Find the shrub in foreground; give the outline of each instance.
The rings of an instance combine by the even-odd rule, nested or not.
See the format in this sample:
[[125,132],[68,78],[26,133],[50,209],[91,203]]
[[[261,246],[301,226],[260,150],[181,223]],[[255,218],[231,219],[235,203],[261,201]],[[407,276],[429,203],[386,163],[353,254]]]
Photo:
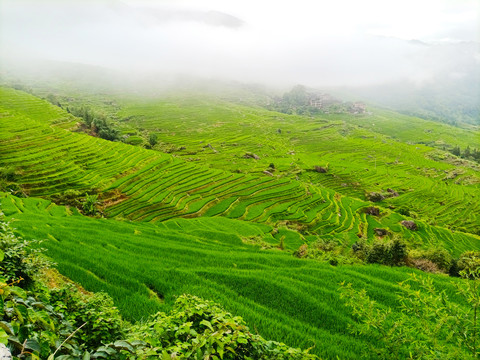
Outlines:
[[471,279],[463,279],[461,283],[455,283],[457,288],[457,294],[463,298],[464,304],[460,305],[451,301],[444,290],[436,290],[431,277],[422,277],[412,274],[410,279],[399,284],[398,298],[400,311],[393,311],[389,308],[381,307],[367,295],[367,291],[354,289],[351,284],[340,283],[340,295],[345,301],[345,305],[350,308],[356,320],[356,324],[350,328],[353,333],[365,335],[374,340],[376,345],[371,345],[369,349],[364,349],[364,356],[371,359],[374,354],[380,359],[478,359],[480,355],[480,326],[479,322],[480,298],[480,285],[479,272],[463,273],[463,277]]
[[162,356],[169,359],[288,359],[313,359],[317,358],[306,351],[291,348],[282,343],[264,340],[261,336],[251,333],[241,317],[234,316],[224,310],[218,305],[210,301],[206,301],[191,295],[183,295],[178,298],[172,311],[168,314],[160,313],[153,316],[146,324],[133,326],[130,338],[135,339],[142,338],[145,342],[145,347],[136,351],[136,359],[146,359],[153,355]]
[[480,252],[478,251],[467,251],[460,255],[457,264],[458,271],[461,272],[463,271],[468,273],[472,272],[476,272],[480,271]]

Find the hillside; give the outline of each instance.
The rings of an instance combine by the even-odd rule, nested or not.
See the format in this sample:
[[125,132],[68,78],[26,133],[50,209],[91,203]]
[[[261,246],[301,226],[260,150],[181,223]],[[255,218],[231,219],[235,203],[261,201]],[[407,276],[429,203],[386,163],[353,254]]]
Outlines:
[[0,360],[480,360],[480,0],[407,1],[252,1],[152,0],[64,1],[0,0]]
[[[170,309],[178,295],[186,293],[208,298],[220,303],[229,311],[242,316],[250,326],[264,336],[284,342],[291,346],[306,348],[313,346],[312,352],[326,359],[357,359],[359,350],[375,344],[366,336],[352,337],[346,327],[358,325],[339,297],[338,288],[341,281],[352,282],[356,287],[367,289],[368,293],[383,306],[396,306],[397,282],[405,280],[413,270],[406,268],[391,268],[375,265],[362,265],[333,267],[327,263],[294,258],[289,251],[265,250],[242,242],[242,238],[259,237],[276,244],[270,235],[271,227],[242,221],[218,218],[178,219],[156,224],[117,221],[110,219],[91,219],[45,200],[32,198],[22,199],[4,195],[0,198],[2,209],[8,217],[14,219],[13,225],[27,238],[47,239],[42,245],[48,248],[48,254],[57,262],[59,271],[91,291],[107,291],[126,318],[134,320],[145,318],[147,314]],[[447,291],[448,295],[457,300],[451,278],[439,275],[431,275],[436,285]],[[296,247],[299,240],[287,235],[287,247]]]
[[[440,152],[442,147],[449,149],[456,145],[476,147],[478,143],[479,133],[376,109],[371,114],[356,116],[346,114],[309,117],[294,116],[245,107],[226,102],[174,97],[166,100],[132,101],[125,104],[119,103],[121,109],[117,114],[120,124],[133,129],[142,129],[157,134],[160,144],[155,147],[162,151],[168,151],[186,160],[204,162],[221,169],[259,173],[268,169],[272,162],[275,167],[275,175],[299,177],[304,183],[324,186],[343,194],[364,200],[369,192],[385,192],[388,187],[396,190],[401,196],[384,200],[384,206],[407,207],[425,220],[437,225],[463,229],[474,233],[478,233],[478,217],[470,218],[478,207],[479,187],[478,165],[434,160],[449,159],[450,155]],[[328,167],[328,173],[320,174],[311,171],[316,166]],[[473,209],[467,214],[462,210],[452,217],[450,212],[456,207]],[[259,160],[244,159],[245,152],[252,152],[258,155]],[[436,150],[423,144],[436,146]]]
[[[185,162],[173,156],[118,143],[114,143],[59,128],[53,124],[61,120],[50,119],[50,123],[36,119],[36,114],[28,118],[28,109],[22,114],[16,110],[15,104],[31,100],[36,104],[39,100],[19,91],[4,90],[3,95],[10,100],[3,105],[2,138],[2,167],[13,169],[16,184],[29,196],[47,196],[59,200],[68,196],[69,190],[99,194],[103,202],[102,209],[106,216],[142,221],[160,221],[175,217],[220,216],[289,227],[314,237],[318,235],[341,237],[346,244],[355,242],[359,236],[372,239],[375,227],[386,228],[405,237],[410,243],[425,246],[440,243],[456,254],[476,247],[478,237],[467,233],[451,232],[444,228],[430,225],[431,222],[460,221],[466,230],[478,227],[476,211],[455,212],[454,204],[459,204],[459,195],[465,197],[472,211],[480,205],[475,200],[478,187],[461,186],[436,180],[435,185],[454,188],[456,193],[442,195],[443,209],[433,205],[421,190],[422,198],[415,200],[416,193],[407,188],[403,197],[409,203],[416,203],[437,212],[424,217],[426,221],[418,220],[419,231],[410,231],[399,224],[406,217],[391,210],[387,206],[401,204],[402,196],[385,200],[380,216],[367,215],[364,209],[371,203],[341,194],[324,186],[340,189],[337,178],[351,178],[351,174],[336,173],[335,169],[344,170],[330,163],[327,175],[310,171],[296,174],[300,181],[292,180],[287,176],[281,177],[233,173],[206,166],[200,162]],[[410,175],[417,172],[411,165],[399,164],[400,180],[387,172],[388,166],[384,164],[385,173],[380,175],[380,158],[375,172],[367,178],[370,183],[382,178],[391,180],[372,189],[392,187],[398,189],[399,182],[411,176],[418,186],[429,186],[430,192],[436,179]],[[350,162],[357,171],[361,171],[353,160],[363,158],[373,144],[373,140],[355,138],[355,144],[367,143],[361,149],[353,148],[350,140],[341,142],[335,152],[324,150],[320,153],[335,160],[351,154]],[[343,138],[337,131],[340,124],[332,122],[322,131],[310,131],[332,141]],[[420,158],[424,167],[434,166],[452,169],[451,165]],[[341,155],[343,144],[350,148],[350,154]],[[302,141],[298,148],[320,143]],[[350,183],[353,195],[358,194],[355,184]],[[308,150],[304,150],[300,156],[307,161]],[[255,159],[243,159],[247,169],[247,163],[255,163]],[[44,101],[45,111],[49,112],[52,106]],[[394,149],[375,142],[380,149]],[[310,160],[309,169],[313,169],[315,160]],[[309,154],[309,158],[316,159],[314,154]],[[443,217],[434,217],[439,212]],[[424,147],[423,152],[431,150]]]
[[[222,170],[266,176],[263,172],[267,171],[277,177],[288,177],[302,182],[307,186],[315,185],[332,189],[341,194],[368,201],[368,193],[375,192],[386,194],[388,188],[392,189],[400,196],[387,198],[380,204],[385,207],[407,208],[409,213],[430,224],[473,233],[479,232],[477,215],[480,177],[478,163],[457,158],[447,151],[456,146],[478,148],[479,133],[375,108],[362,115],[338,114],[320,114],[313,117],[290,115],[270,111],[254,106],[238,105],[222,98],[191,93],[174,93],[157,96],[110,95],[103,93],[96,96],[81,91],[69,92],[62,97],[57,91],[57,97],[64,107],[85,105],[97,112],[107,114],[122,132],[127,143],[146,145],[150,136],[156,136],[155,150],[169,153],[178,158]],[[313,172],[315,166],[328,167],[328,173]],[[249,158],[249,153],[256,155],[256,159]]]
[[[350,282],[363,289],[384,308],[391,307],[398,313],[397,284],[417,269],[367,264],[353,253],[362,241],[368,244],[387,244],[390,239],[402,239],[409,251],[447,250],[455,258],[466,251],[479,250],[480,179],[476,164],[447,156],[441,147],[457,140],[463,145],[474,145],[477,134],[377,109],[366,115],[325,114],[312,117],[282,114],[217,98],[173,95],[144,99],[131,95],[55,96],[61,107],[88,106],[96,112],[103,112],[126,138],[137,137],[138,145],[109,141],[82,133],[81,120],[63,109],[28,93],[0,87],[0,127],[1,209],[24,237],[41,239],[60,272],[91,291],[107,291],[125,318],[136,322],[157,311],[170,311],[177,296],[186,293],[212,300],[245,319],[249,326],[263,336],[305,349],[313,346],[311,352],[327,359],[357,359],[359,350],[380,345],[366,335],[353,337],[348,328],[360,326],[338,295],[339,282]],[[427,275],[460,306],[464,305],[453,286],[461,280],[443,275]],[[149,149],[144,148],[151,134],[156,134],[158,142]],[[322,255],[299,259],[306,248]],[[90,198],[93,217],[84,216]],[[407,128],[393,126],[407,120],[412,123]],[[417,229],[404,226],[403,221],[413,221]],[[421,137],[415,127],[432,136]]]

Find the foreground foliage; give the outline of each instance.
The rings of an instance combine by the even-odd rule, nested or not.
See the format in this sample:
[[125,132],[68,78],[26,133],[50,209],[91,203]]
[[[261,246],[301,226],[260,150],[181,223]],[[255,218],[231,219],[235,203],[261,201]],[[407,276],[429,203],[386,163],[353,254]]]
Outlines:
[[189,295],[182,295],[177,300],[173,309],[169,314],[159,313],[155,315],[145,324],[132,327],[133,338],[143,338],[146,344],[145,348],[137,350],[135,358],[145,359],[152,355],[162,354],[164,359],[178,358],[201,359],[310,359],[317,358],[306,351],[290,348],[284,344],[272,341],[267,341],[260,336],[252,334],[241,318],[233,316],[214,303]]
[[457,291],[456,295],[462,298],[464,304],[459,304],[452,301],[444,290],[437,290],[431,278],[419,276],[412,274],[410,279],[401,283],[398,298],[400,311],[394,311],[390,308],[382,307],[368,296],[366,290],[357,290],[353,288],[351,283],[341,283],[341,296],[356,318],[360,326],[352,329],[353,333],[364,335],[377,339],[383,346],[371,347],[363,352],[364,357],[369,358],[374,354],[381,359],[477,359],[480,355],[479,343],[480,337],[480,328],[478,311],[480,307],[480,286],[479,271],[467,273],[471,279],[456,283]]
[[[3,221],[3,214],[0,214],[0,258],[1,262],[0,283],[0,343],[6,345],[15,359],[81,360],[94,359],[244,359],[314,359],[315,356],[277,342],[267,341],[260,336],[252,334],[241,318],[232,316],[214,303],[189,295],[183,295],[178,298],[171,313],[157,313],[144,324],[132,325],[123,321],[111,298],[104,293],[92,294],[81,293],[74,285],[68,283],[56,289],[49,289],[34,279],[38,270],[45,270],[47,264],[35,260],[36,254],[28,248],[28,243],[15,235],[9,224]],[[29,283],[25,282],[24,276],[30,279]],[[37,267],[30,266],[34,261]]]
[[[155,224],[138,223],[86,217],[42,199],[5,196],[0,199],[2,208],[23,237],[46,239],[41,245],[48,248],[48,253],[58,264],[59,271],[93,292],[105,291],[112,297],[123,317],[131,321],[145,321],[147,314],[172,311],[179,294],[190,294],[215,301],[230,312],[241,316],[255,333],[303,349],[314,346],[311,352],[325,359],[357,359],[359,348],[384,346],[377,339],[351,335],[346,329],[349,324],[356,326],[351,315],[340,298],[336,288],[341,281],[351,282],[367,290],[369,295],[383,307],[392,307],[393,311],[400,311],[395,305],[399,282],[404,281],[413,270],[402,266],[388,267],[379,264],[359,265],[343,265],[334,267],[323,261],[296,258],[292,254],[304,241],[295,233],[279,227],[275,232],[268,226],[220,217],[215,218],[177,219]],[[315,251],[333,255],[328,261],[338,259],[354,251],[350,248],[336,254],[338,243],[326,241],[310,242]],[[437,287],[445,290],[451,299],[457,303],[456,288],[452,285],[459,280],[443,275],[429,275]],[[435,252],[428,251],[425,256],[438,262],[436,258],[444,259]],[[253,245],[244,239],[263,239],[259,244]],[[270,244],[272,250],[262,250],[263,244]],[[278,249],[283,242],[285,250]]]

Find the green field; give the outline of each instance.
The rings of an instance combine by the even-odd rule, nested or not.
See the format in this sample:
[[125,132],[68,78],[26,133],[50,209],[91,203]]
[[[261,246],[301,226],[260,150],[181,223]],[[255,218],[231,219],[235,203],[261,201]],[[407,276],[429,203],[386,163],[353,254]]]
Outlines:
[[[367,215],[362,211],[369,203],[354,197],[347,197],[333,190],[335,183],[329,184],[332,174],[305,172],[297,174],[298,181],[286,176],[275,177],[262,175],[235,173],[210,167],[203,163],[186,162],[174,156],[119,143],[114,143],[82,134],[77,134],[54,125],[58,120],[53,117],[47,122],[28,115],[28,108],[21,114],[14,105],[35,97],[16,91],[4,90],[3,94],[8,100],[2,107],[2,146],[0,150],[3,167],[15,169],[17,181],[25,192],[31,196],[58,196],[71,189],[83,192],[98,192],[104,201],[103,210],[107,216],[138,221],[161,221],[177,217],[220,216],[300,229],[305,233],[325,237],[338,237],[351,244],[361,236],[373,239],[373,227],[384,227],[401,234],[413,245],[426,247],[440,244],[455,254],[478,247],[478,236],[467,233],[471,228],[476,229],[479,224],[476,210],[480,205],[477,200],[478,186],[462,186],[425,177],[412,178],[424,187],[419,195],[407,188],[401,196],[384,201],[380,218]],[[429,216],[419,217],[420,231],[409,231],[399,224],[405,217],[396,213],[386,206],[417,203],[429,211]],[[451,232],[444,227],[443,220],[450,222],[462,220],[462,232]],[[443,193],[438,200],[431,195],[433,185],[447,187],[453,194]],[[326,132],[333,139],[339,135],[333,122]],[[430,166],[447,167],[451,165],[420,158]],[[327,153],[331,157],[347,156],[336,150]],[[404,172],[415,172],[410,167],[401,164],[400,169]],[[391,175],[387,178],[398,186],[400,180]],[[444,202],[444,207],[431,204],[432,199]],[[346,140],[338,144],[350,146],[351,151],[357,151]],[[360,147],[360,151],[369,151],[370,143]],[[44,103],[45,111],[50,111],[51,105]],[[459,202],[459,197],[466,197],[465,203]],[[375,177],[370,176],[368,181],[378,181]],[[456,211],[454,204],[464,210]],[[392,186],[387,182],[383,187]]]
[[[356,324],[338,296],[338,284],[343,281],[352,282],[357,288],[365,288],[372,297],[384,306],[396,305],[396,283],[407,278],[412,269],[365,265],[335,267],[313,260],[304,260],[293,257],[290,251],[266,250],[242,242],[243,237],[260,236],[273,243],[269,226],[223,218],[176,219],[157,224],[117,221],[109,219],[92,219],[71,212],[48,201],[34,198],[21,199],[4,195],[0,199],[3,211],[22,235],[28,238],[47,239],[42,245],[48,249],[48,255],[55,259],[61,272],[91,291],[108,291],[126,319],[139,320],[156,311],[169,309],[173,304],[175,297],[184,293],[193,294],[219,302],[228,310],[243,317],[249,325],[263,336],[281,341],[291,346],[306,348],[314,345],[312,352],[328,359],[357,359],[359,350],[372,341],[365,337],[352,337],[346,326]],[[437,285],[447,290],[449,295],[456,299],[451,278],[437,275],[434,279]],[[286,244],[292,247],[299,245],[294,242]]]
[[[130,129],[140,129],[157,134],[161,143],[156,147],[162,151],[168,151],[187,161],[206,163],[216,168],[242,172],[259,173],[268,169],[272,162],[275,166],[274,176],[296,178],[305,183],[333,189],[342,194],[365,200],[365,194],[373,191],[382,192],[391,187],[399,193],[399,197],[386,199],[383,206],[408,207],[422,219],[432,224],[479,233],[479,190],[480,178],[478,174],[479,166],[471,162],[459,161],[448,163],[449,155],[437,149],[452,149],[455,145],[477,147],[480,143],[480,133],[373,108],[371,114],[357,115],[344,114],[320,115],[313,117],[303,117],[276,113],[256,107],[243,106],[224,101],[206,98],[200,101],[197,97],[181,97],[177,95],[165,100],[130,99],[117,102],[121,109],[116,115],[120,125]],[[316,165],[329,167],[328,173],[321,174],[310,172]],[[259,160],[244,159],[246,151],[259,155]]]
[[[2,188],[24,198],[1,193],[0,208],[25,238],[45,239],[44,245],[62,273],[91,291],[108,291],[127,320],[140,320],[157,311],[171,309],[176,296],[187,293],[218,302],[229,311],[242,316],[262,336],[304,349],[314,345],[312,352],[326,359],[353,359],[373,341],[366,336],[352,336],[347,325],[357,326],[337,294],[340,281],[352,282],[356,288],[363,288],[384,307],[397,306],[397,284],[415,270],[409,268],[372,265],[344,265],[336,267],[316,260],[295,258],[292,253],[302,245],[332,239],[348,250],[360,237],[371,243],[378,240],[374,228],[382,228],[404,239],[411,249],[445,248],[455,257],[468,250],[480,250],[480,179],[477,163],[450,158],[442,147],[475,145],[479,134],[373,108],[372,113],[356,116],[344,114],[309,116],[288,115],[216,98],[176,94],[144,99],[131,95],[57,95],[63,105],[87,105],[108,115],[125,136],[127,143],[107,141],[78,132],[78,119],[32,94],[0,87],[0,163]],[[57,206],[74,191],[80,202],[88,194],[99,194],[101,216],[86,217],[74,206]],[[452,284],[459,280],[443,275],[429,275],[455,301],[459,301]],[[160,141],[150,151],[141,146],[154,132]],[[400,224],[404,220],[414,220],[419,229],[413,232]],[[367,199],[372,191],[387,196],[375,204]],[[379,216],[365,214],[365,208],[375,206],[381,211]],[[314,171],[315,166],[322,166],[326,172]],[[269,244],[269,251],[256,244]]]

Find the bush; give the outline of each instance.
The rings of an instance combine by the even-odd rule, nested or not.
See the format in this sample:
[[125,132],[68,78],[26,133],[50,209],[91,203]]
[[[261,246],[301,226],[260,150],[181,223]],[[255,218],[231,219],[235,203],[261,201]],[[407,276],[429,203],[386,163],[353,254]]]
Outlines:
[[[5,278],[0,275],[0,296],[1,300],[0,307],[0,320],[2,325],[0,329],[0,342],[8,347],[8,351],[13,355],[13,359],[46,359],[61,343],[65,338],[75,330],[68,321],[63,321],[65,315],[58,312],[47,302],[48,294],[44,288],[36,288],[34,292],[27,291],[11,283],[7,283]],[[71,338],[58,354],[78,355],[69,359],[80,359],[80,350],[76,339]]]
[[82,118],[82,119],[88,128],[91,126],[95,115],[93,113],[90,108],[82,106],[81,107],[77,107],[67,108],[67,111],[74,115],[74,116]]
[[[4,346],[4,352],[10,353],[14,359],[46,359],[58,346],[65,338],[75,330],[70,322],[64,321],[65,316],[48,303],[49,295],[47,289],[32,280],[35,275],[50,264],[40,260],[35,251],[28,248],[33,242],[24,240],[15,235],[9,223],[4,221],[2,213],[0,217],[0,242],[1,246],[0,259],[0,341]],[[64,348],[71,355],[78,355],[74,359],[79,358],[80,352],[77,341],[72,337]],[[26,291],[27,285],[34,291]]]
[[467,251],[460,255],[460,256],[457,262],[457,268],[459,273],[461,274],[462,272],[469,273],[477,271],[480,271],[480,252],[478,251]]
[[308,250],[308,245],[306,244],[302,244],[294,253],[293,255],[299,258],[301,258],[306,257]]
[[339,246],[340,244],[336,241],[329,239],[322,239],[315,241],[311,246],[312,248],[320,250],[326,252],[330,252],[336,250]]
[[24,198],[28,196],[27,195],[25,191],[21,186],[16,183],[10,183],[4,180],[0,179],[0,191],[6,192],[10,194],[20,198]]
[[432,277],[418,277],[413,273],[407,281],[399,283],[399,311],[393,311],[389,308],[381,307],[367,295],[365,290],[355,290],[351,284],[340,283],[340,297],[345,300],[345,305],[351,309],[356,321],[355,327],[350,328],[353,333],[364,335],[373,340],[369,349],[363,349],[365,358],[391,359],[478,359],[480,352],[478,344],[479,330],[480,281],[477,273],[472,276],[473,281],[465,281],[455,284],[457,288],[457,295],[461,297],[466,306],[462,306],[452,303],[444,290],[438,291],[434,286]]
[[32,277],[35,272],[39,270],[40,262],[35,260],[34,254],[43,251],[43,249],[31,249],[30,246],[35,243],[39,243],[39,241],[31,240],[32,241],[27,241],[15,235],[9,223],[4,221],[3,217],[3,213],[0,212],[0,259],[1,261],[0,268],[2,275],[7,282],[17,282],[23,280],[28,284],[32,281]]
[[453,259],[449,252],[447,250],[443,249],[431,249],[424,254],[424,258],[425,258],[431,261],[436,264],[439,268],[447,272],[448,272],[451,267],[453,263]]
[[454,264],[454,260],[448,251],[444,249],[432,248],[433,249],[412,251],[409,254],[409,261],[413,264],[417,263],[420,264],[427,264],[424,262],[419,262],[419,260],[427,260],[432,263],[436,266],[439,272],[449,273],[451,269]]
[[119,131],[115,128],[113,126],[110,122],[108,122],[104,116],[100,116],[93,119],[93,121],[91,125],[92,129],[98,134],[98,136],[104,139],[112,141],[119,140],[120,135]]
[[75,207],[81,209],[82,207],[81,196],[81,192],[76,190],[70,189],[68,189],[62,193],[53,195],[50,197],[52,201],[59,205],[66,205]]
[[149,136],[148,141],[151,147],[155,146],[158,142],[158,138],[157,134],[153,133],[150,133]]
[[83,121],[87,129],[90,129],[94,134],[96,133],[100,137],[107,140],[114,141],[119,140],[120,133],[114,126],[107,118],[104,114],[100,113],[96,113],[87,107],[82,106],[78,107],[67,108],[67,111],[75,116],[80,117]]
[[395,237],[391,240],[387,242],[379,240],[375,241],[372,245],[367,244],[365,240],[360,240],[352,245],[352,249],[356,255],[358,257],[368,263],[375,263],[392,266],[399,266],[404,265],[407,258],[407,245],[400,237]]
[[402,215],[406,216],[410,216],[411,214],[410,215],[410,210],[408,208],[404,207],[398,207],[400,208],[396,209],[396,212]]
[[124,336],[122,329],[124,325],[118,310],[114,305],[112,300],[106,293],[98,293],[91,295],[86,295],[79,293],[73,285],[68,285],[59,289],[51,290],[51,303],[60,311],[65,314],[70,322],[77,328],[84,326],[77,332],[77,338],[90,349],[97,348],[105,343],[112,342]]
[[16,180],[17,176],[17,172],[16,172],[15,168],[11,167],[0,167],[0,179],[2,179],[8,182],[12,182]]
[[261,336],[252,334],[241,317],[235,317],[211,301],[206,301],[191,295],[181,295],[176,301],[173,309],[169,314],[157,313],[145,324],[138,325],[133,328],[132,339],[143,338],[149,346],[136,352],[136,359],[159,358],[161,354],[164,359],[176,358],[187,359],[283,359],[316,359],[306,351],[290,348],[282,343],[264,340]]
[[96,206],[98,203],[97,198],[98,200],[98,196],[97,194],[89,195],[90,194],[85,194],[85,199],[82,205],[82,209],[84,214],[87,215],[94,215],[98,212]]
[[375,241],[373,244],[368,247],[366,254],[365,259],[367,263],[375,263],[382,264],[386,261],[388,261],[388,250],[387,243],[386,243],[382,241]]
[[379,202],[384,200],[385,198],[386,197],[382,194],[377,192],[371,192],[367,194],[366,197],[369,201],[375,202]]
[[309,245],[303,244],[294,252],[294,256],[301,258],[306,258],[313,259],[326,262],[333,266],[351,264],[358,263],[358,260],[345,253],[346,248],[336,241],[329,239],[321,239],[316,241]]
[[433,262],[427,259],[423,258],[409,258],[407,261],[407,265],[425,272],[434,273],[438,273],[442,272],[440,268]]

